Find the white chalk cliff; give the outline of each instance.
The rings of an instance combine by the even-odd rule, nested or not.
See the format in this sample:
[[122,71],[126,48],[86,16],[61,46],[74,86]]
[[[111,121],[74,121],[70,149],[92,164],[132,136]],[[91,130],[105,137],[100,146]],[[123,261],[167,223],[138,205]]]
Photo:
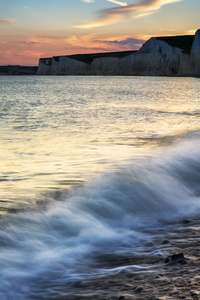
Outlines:
[[192,74],[196,74],[200,75],[200,29],[196,32],[195,36],[191,51],[190,58],[190,62],[191,70]]
[[91,54],[89,61],[87,55],[73,56],[61,56],[49,58],[40,58],[37,74],[40,75],[180,75],[200,75],[200,28],[194,36],[160,37],[162,38],[151,38],[137,51],[128,52],[118,56],[110,54],[104,55],[99,54],[98,56]]

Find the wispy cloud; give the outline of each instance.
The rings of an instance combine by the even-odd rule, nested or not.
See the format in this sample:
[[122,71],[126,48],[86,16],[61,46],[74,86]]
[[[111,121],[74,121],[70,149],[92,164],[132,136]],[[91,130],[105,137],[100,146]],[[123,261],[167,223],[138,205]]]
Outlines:
[[128,50],[126,49],[132,50],[140,48],[141,46],[145,41],[146,40],[134,38],[128,37],[126,38],[120,38],[113,40],[95,41],[99,43],[101,43],[100,42],[107,45],[114,47],[118,46],[118,50]]
[[115,0],[108,0],[106,1],[111,2],[117,4],[121,6],[127,6],[128,4],[127,3]]
[[105,38],[96,34],[90,34],[88,35],[78,36],[74,35],[66,39],[65,43],[69,44],[67,46],[70,50],[70,47],[79,51],[82,50],[80,51],[87,50],[83,52],[87,52],[92,51],[94,52],[99,51],[118,51],[135,50],[139,49],[146,40],[140,37],[126,36],[128,35],[122,36],[116,36],[108,38]]
[[[157,11],[163,6],[167,4],[170,4],[183,1],[184,0],[142,0],[140,2],[128,5],[122,6],[122,5],[109,9],[105,9],[98,12],[99,15],[97,19],[93,22],[83,25],[76,26],[76,27],[81,28],[92,28],[96,27],[109,25],[114,24],[120,22],[127,22],[128,20],[136,18],[140,18],[156,12]],[[119,2],[114,0],[113,1],[109,1],[114,3]]]
[[9,24],[15,22],[15,19],[0,19],[0,24]]
[[80,0],[83,2],[88,3],[92,3],[96,1],[92,0]]
[[29,38],[28,43],[41,44],[49,44],[56,41],[56,40],[60,40],[57,38],[58,39],[51,37],[52,38],[46,37],[32,36],[30,37]]

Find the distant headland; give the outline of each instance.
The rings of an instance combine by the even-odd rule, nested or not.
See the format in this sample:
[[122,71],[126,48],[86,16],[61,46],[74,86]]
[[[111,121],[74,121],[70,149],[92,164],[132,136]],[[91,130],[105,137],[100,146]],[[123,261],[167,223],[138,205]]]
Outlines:
[[13,65],[8,65],[6,66],[0,66],[0,75],[35,75],[37,71],[38,67],[36,66],[29,66]]
[[162,37],[154,37],[145,42],[143,46],[137,51],[114,52],[108,53],[86,54],[69,55],[61,56],[56,56],[48,58],[42,58],[39,60],[39,64],[37,72],[38,75],[136,75],[157,76],[161,75],[172,76],[200,76],[200,29],[196,31],[195,35],[172,36]]

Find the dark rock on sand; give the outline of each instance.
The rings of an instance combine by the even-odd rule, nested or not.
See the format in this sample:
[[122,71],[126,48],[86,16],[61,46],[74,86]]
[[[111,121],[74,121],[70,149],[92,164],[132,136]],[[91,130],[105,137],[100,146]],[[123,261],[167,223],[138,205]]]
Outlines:
[[120,296],[118,300],[125,300],[126,299],[125,296]]
[[186,262],[185,258],[183,253],[176,253],[178,254],[174,254],[169,256],[165,259],[165,263],[178,263],[185,264]]

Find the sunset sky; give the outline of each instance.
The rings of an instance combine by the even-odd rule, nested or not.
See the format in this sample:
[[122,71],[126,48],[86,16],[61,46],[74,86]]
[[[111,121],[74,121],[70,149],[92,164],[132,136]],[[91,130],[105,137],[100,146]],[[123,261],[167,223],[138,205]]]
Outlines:
[[192,34],[200,27],[200,0],[56,0],[0,0],[0,65],[14,64],[29,65],[37,65],[40,57],[44,57],[73,54],[131,50],[140,48],[143,43],[152,36],[158,36]]

